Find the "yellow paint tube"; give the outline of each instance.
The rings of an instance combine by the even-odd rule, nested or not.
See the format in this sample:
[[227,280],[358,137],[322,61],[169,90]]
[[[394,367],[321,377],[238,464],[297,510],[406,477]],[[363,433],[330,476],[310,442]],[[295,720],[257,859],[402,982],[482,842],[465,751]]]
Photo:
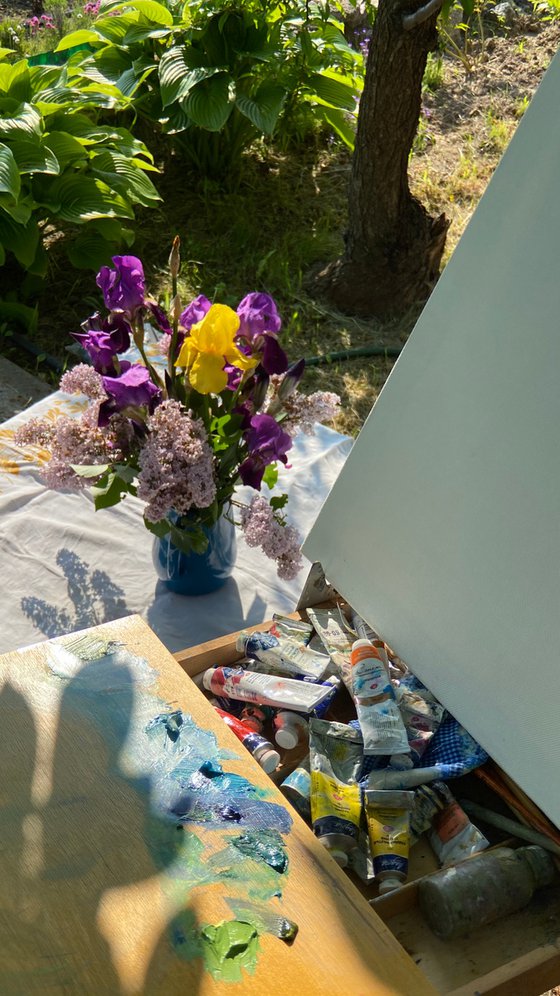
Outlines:
[[357,777],[362,763],[363,741],[360,733],[345,724],[333,723],[318,719],[311,719],[309,726],[310,740],[311,812],[314,832],[340,866],[345,868],[357,844],[361,813],[361,795]]
[[383,894],[400,887],[406,880],[408,869],[408,859],[410,840],[409,825],[410,813],[414,800],[414,793],[406,791],[369,790],[365,792],[366,813],[375,877],[379,883],[379,893]]

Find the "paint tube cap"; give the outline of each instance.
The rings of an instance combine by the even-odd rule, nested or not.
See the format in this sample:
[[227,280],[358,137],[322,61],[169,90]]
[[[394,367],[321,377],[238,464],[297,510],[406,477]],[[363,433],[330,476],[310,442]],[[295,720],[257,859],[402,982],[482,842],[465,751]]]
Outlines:
[[284,749],[288,749],[289,750],[295,748],[298,744],[299,740],[297,728],[292,727],[287,727],[276,730],[275,735],[275,739],[277,744]]
[[382,880],[379,884],[379,894],[384,895],[401,887],[403,883],[398,877],[394,876],[388,876]]
[[272,746],[266,743],[253,752],[254,757],[266,773],[269,774],[276,770],[281,761],[280,754]]
[[241,631],[238,636],[236,642],[236,650],[241,651],[239,652],[244,652],[249,634],[247,631]]
[[344,851],[340,849],[336,848],[328,848],[328,852],[331,856],[341,868],[346,868],[349,862],[349,858],[348,854]]

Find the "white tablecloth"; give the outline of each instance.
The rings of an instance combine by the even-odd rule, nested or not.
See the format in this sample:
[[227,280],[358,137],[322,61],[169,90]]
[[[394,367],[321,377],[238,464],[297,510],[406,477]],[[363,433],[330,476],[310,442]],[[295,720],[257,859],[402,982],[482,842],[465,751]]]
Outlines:
[[[90,495],[49,492],[41,483],[40,464],[29,451],[13,445],[14,429],[29,417],[55,416],[57,412],[81,408],[80,400],[57,392],[0,426],[0,546],[1,600],[0,653],[135,613],[140,613],[172,653],[271,617],[273,611],[293,611],[307,575],[308,562],[295,582],[279,581],[274,564],[259,550],[247,548],[238,529],[238,556],[234,573],[223,588],[209,596],[187,597],[170,593],[157,578],[152,563],[153,536],[142,525],[142,502],[129,496],[115,508],[95,512]],[[352,440],[318,424],[316,437],[298,436],[290,453],[291,469],[282,468],[278,486],[289,493],[288,515],[305,537],[350,450]]]

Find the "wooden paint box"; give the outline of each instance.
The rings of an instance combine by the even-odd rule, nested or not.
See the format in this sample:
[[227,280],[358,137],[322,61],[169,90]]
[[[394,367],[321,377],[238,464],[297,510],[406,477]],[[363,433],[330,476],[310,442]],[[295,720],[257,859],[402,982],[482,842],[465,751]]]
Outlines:
[[[447,996],[538,996],[560,982],[560,883],[539,892],[525,909],[486,927],[481,928],[465,938],[444,942],[435,937],[424,920],[418,905],[418,878],[437,870],[437,862],[427,843],[420,841],[411,851],[409,883],[389,895],[377,898],[377,890],[344,873],[344,892],[358,909],[363,907],[363,897],[370,899],[372,907],[436,991]],[[193,678],[212,665],[231,665],[242,656],[236,649],[237,632],[186,650],[174,655],[187,674]],[[510,798],[518,804],[518,817],[560,841],[560,836],[550,822],[496,766],[491,766],[490,780],[507,783]],[[270,777],[277,783],[281,782],[296,762],[288,756],[284,762],[285,766]],[[418,991],[411,979],[409,988],[394,990],[405,996],[415,996]],[[247,629],[266,629],[272,624],[267,622]],[[294,820],[303,822],[293,810]],[[294,615],[306,618],[304,611]],[[370,993],[385,992],[374,988]],[[478,860],[475,854],[469,861]]]

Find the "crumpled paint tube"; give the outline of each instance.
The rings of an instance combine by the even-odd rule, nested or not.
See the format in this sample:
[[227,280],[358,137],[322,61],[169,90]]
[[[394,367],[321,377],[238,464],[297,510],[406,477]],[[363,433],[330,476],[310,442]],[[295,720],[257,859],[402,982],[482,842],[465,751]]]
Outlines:
[[328,655],[316,653],[300,642],[295,641],[284,636],[277,636],[270,632],[241,632],[237,638],[236,649],[248,657],[253,658],[271,668],[274,673],[285,674],[292,676],[300,674],[317,681],[321,680],[325,673],[330,662]]
[[347,725],[311,718],[310,723],[311,811],[314,832],[342,868],[348,864],[350,853],[356,848],[361,816],[361,796],[358,778],[362,761],[363,741],[361,734]]
[[411,690],[401,683],[396,689],[396,698],[405,727],[413,764],[417,766],[445,715],[445,708],[439,703],[428,689],[421,689]]

